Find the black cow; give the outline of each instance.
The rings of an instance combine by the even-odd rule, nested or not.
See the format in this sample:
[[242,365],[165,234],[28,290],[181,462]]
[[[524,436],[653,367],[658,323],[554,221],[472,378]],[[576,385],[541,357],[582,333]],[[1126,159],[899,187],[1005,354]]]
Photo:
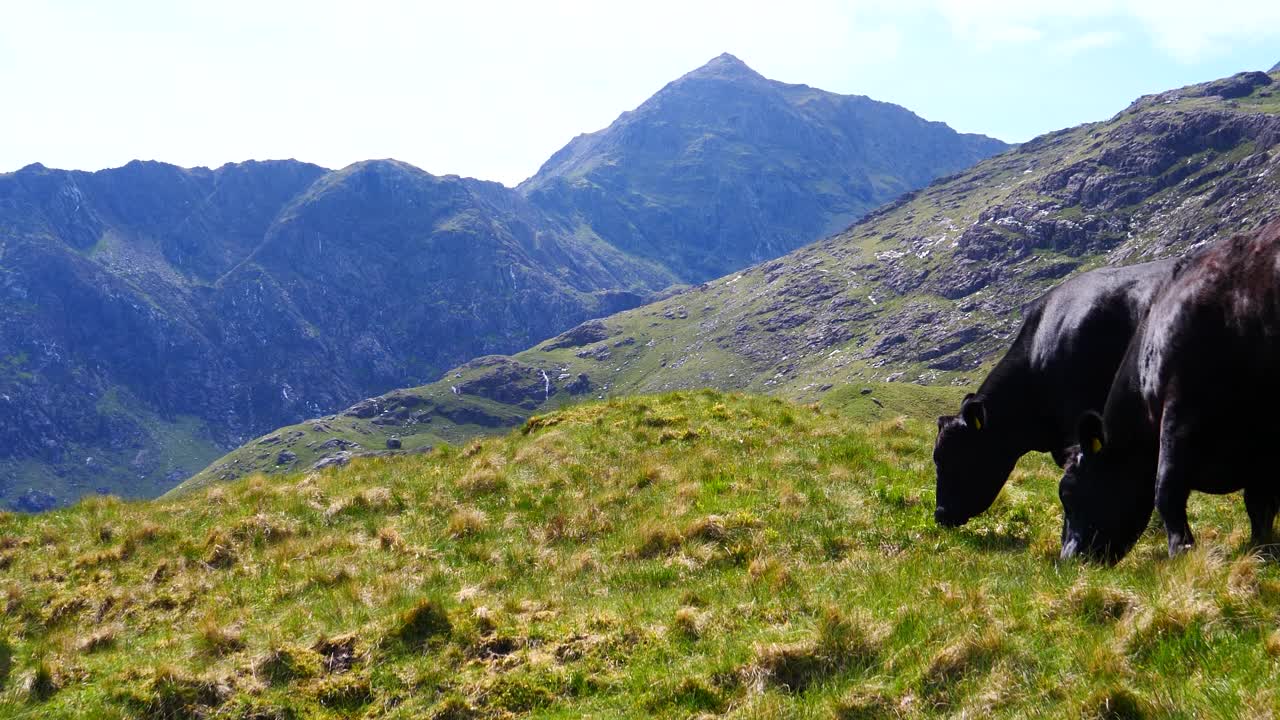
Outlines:
[[975,393],[965,397],[958,415],[940,417],[933,456],[937,472],[935,520],[942,526],[958,526],[990,507],[1019,458],[1030,451],[1049,451],[1060,466],[1066,461],[1066,448],[1075,443],[1075,425],[1083,411],[1101,408],[1126,348],[1157,290],[1170,277],[1176,260],[1164,260],[1125,267],[1097,269],[1068,280],[1027,307],[1026,317],[1012,346]]
[[1242,490],[1255,544],[1270,543],[1280,487],[1268,448],[1280,429],[1276,409],[1280,396],[1280,223],[1279,221],[1250,236],[1238,236],[1211,246],[1185,262],[1153,303],[1149,313],[1130,344],[1108,396],[1103,415],[1088,412],[1079,421],[1079,447],[1074,448],[1059,489],[1065,513],[1062,554],[1116,562],[1130,550],[1148,524],[1153,507],[1158,507],[1167,531],[1171,556],[1194,544],[1185,509],[1191,490],[1220,494]]

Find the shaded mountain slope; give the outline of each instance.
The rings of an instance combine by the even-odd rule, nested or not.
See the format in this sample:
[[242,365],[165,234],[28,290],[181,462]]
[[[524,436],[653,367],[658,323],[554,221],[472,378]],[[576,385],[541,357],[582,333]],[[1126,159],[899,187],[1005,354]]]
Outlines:
[[[1280,212],[1280,74],[1248,73],[1139,99],[1112,119],[1049,134],[932,185],[872,214],[845,232],[779,258],[645,306],[592,322],[509,358],[491,358],[484,367],[464,366],[436,384],[398,392],[400,396],[429,397],[457,391],[509,407],[513,414],[526,415],[585,398],[706,386],[761,391],[809,401],[872,381],[970,385],[981,379],[980,368],[1000,354],[1021,322],[1020,308],[1069,275],[1103,264],[1129,263],[1181,253],[1232,233],[1254,229]],[[272,469],[243,448],[212,465],[199,479]],[[388,416],[368,441],[376,445],[381,433],[407,435],[424,430],[418,417],[399,422]]]
[[846,96],[766,79],[727,53],[670,84],[602,131],[577,137],[518,188],[533,202],[560,216],[576,218],[625,251],[660,262],[688,282],[700,282],[778,255],[841,229],[879,204],[1007,148],[1005,143],[983,136],[958,134],[942,123],[925,121],[904,108],[858,96]]
[[97,173],[55,171],[36,166],[0,177],[0,403],[0,498],[22,509],[35,509],[91,491],[148,495],[166,489],[246,437],[402,385],[434,379],[445,369],[477,355],[515,350],[594,316],[628,308],[675,280],[670,274],[580,232],[570,232],[502,186],[452,177],[439,178],[399,163],[377,160],[334,172],[295,162],[235,164],[211,171],[144,162]]

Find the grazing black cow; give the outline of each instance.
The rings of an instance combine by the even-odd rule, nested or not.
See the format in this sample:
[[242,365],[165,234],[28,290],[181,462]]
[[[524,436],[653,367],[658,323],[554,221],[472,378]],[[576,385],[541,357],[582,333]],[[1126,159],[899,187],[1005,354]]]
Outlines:
[[1066,461],[1065,449],[1075,442],[1075,424],[1084,411],[1101,408],[1126,348],[1159,287],[1170,277],[1176,260],[1165,260],[1124,267],[1098,269],[1072,278],[1031,304],[1013,345],[975,393],[965,397],[958,415],[939,417],[934,453],[937,478],[935,520],[942,526],[958,526],[991,507],[1019,458],[1030,451],[1049,451],[1060,466]]
[[1107,398],[1104,414],[1086,413],[1079,422],[1078,439],[1059,488],[1065,514],[1062,554],[1115,562],[1127,554],[1148,524],[1153,506],[1158,508],[1167,531],[1171,556],[1194,544],[1185,509],[1191,490],[1219,494],[1242,490],[1255,544],[1269,544],[1280,490],[1269,448],[1280,428],[1276,409],[1280,393],[1280,221],[1251,236],[1238,236],[1215,244],[1186,261],[1154,302],[1148,315],[1131,342]]

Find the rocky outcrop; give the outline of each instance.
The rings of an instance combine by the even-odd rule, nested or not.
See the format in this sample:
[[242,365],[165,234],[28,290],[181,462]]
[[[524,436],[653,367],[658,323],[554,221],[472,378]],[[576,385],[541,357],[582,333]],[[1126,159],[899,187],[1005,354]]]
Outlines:
[[1270,85],[1273,81],[1266,73],[1255,71],[1239,73],[1230,77],[1208,83],[1198,88],[1198,94],[1202,96],[1215,96],[1227,99],[1241,98],[1250,95],[1260,86]]
[[592,320],[581,324],[547,342],[541,348],[547,352],[563,348],[577,347],[602,341],[607,339],[613,334],[601,320]]
[[476,359],[465,364],[459,370],[468,374],[468,379],[456,385],[458,393],[464,395],[474,395],[505,404],[528,409],[532,409],[548,399],[557,389],[542,369],[502,356],[490,356]]

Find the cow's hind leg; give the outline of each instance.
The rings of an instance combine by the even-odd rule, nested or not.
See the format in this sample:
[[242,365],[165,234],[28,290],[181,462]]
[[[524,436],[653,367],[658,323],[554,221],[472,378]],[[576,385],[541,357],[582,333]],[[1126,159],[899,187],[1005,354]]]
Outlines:
[[1244,492],[1244,499],[1251,526],[1252,546],[1265,549],[1269,555],[1276,552],[1273,524],[1278,511],[1280,511],[1280,495],[1270,486],[1248,486]]

